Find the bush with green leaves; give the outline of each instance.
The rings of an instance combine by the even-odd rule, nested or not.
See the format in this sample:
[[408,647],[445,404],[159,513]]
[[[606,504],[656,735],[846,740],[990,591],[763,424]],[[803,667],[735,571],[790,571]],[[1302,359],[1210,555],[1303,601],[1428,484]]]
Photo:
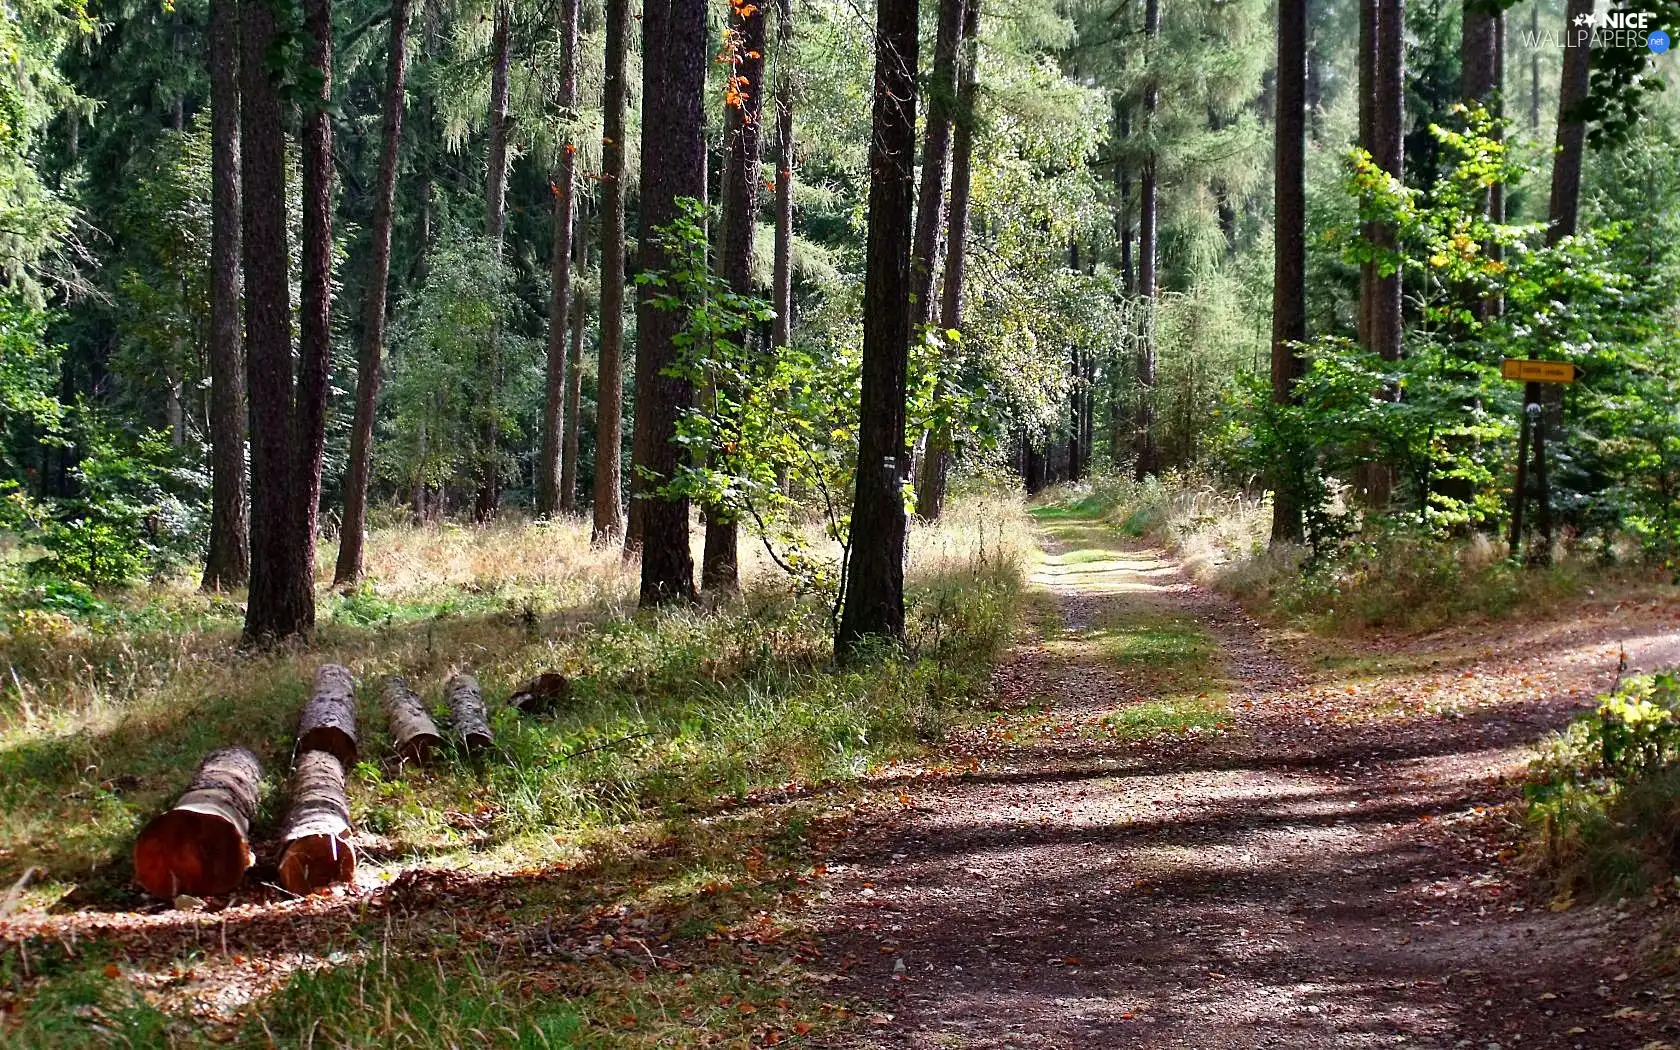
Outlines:
[[1628,679],[1613,692],[1599,696],[1598,708],[1577,718],[1562,732],[1550,739],[1533,763],[1525,797],[1529,817],[1541,837],[1546,859],[1568,890],[1580,887],[1596,892],[1631,890],[1666,880],[1680,869],[1680,676],[1673,671]]

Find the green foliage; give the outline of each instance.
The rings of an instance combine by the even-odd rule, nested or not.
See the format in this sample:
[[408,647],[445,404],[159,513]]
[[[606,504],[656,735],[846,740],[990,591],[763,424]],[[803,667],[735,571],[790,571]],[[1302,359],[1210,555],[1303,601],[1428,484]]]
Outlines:
[[1562,732],[1551,738],[1534,762],[1525,795],[1530,818],[1541,834],[1547,858],[1568,891],[1579,886],[1595,892],[1642,888],[1675,873],[1680,852],[1680,726],[1680,678],[1672,672],[1628,679],[1614,692],[1600,696],[1598,709],[1578,717]]
[[487,427],[498,435],[497,450],[505,457],[541,387],[534,343],[502,322],[519,310],[505,265],[482,237],[458,232],[441,243],[429,257],[426,283],[403,301],[392,329],[393,367],[383,395],[388,414],[387,431],[376,447],[380,472],[407,492],[419,486],[466,484],[485,456],[484,439]]
[[[1665,305],[1656,289],[1674,290],[1672,272],[1650,272],[1619,246],[1628,232],[1617,225],[1547,245],[1543,226],[1488,222],[1481,205],[1492,186],[1514,187],[1521,174],[1484,112],[1459,110],[1464,128],[1432,128],[1441,150],[1441,176],[1425,191],[1408,189],[1356,149],[1351,158],[1347,190],[1358,203],[1358,221],[1387,223],[1397,231],[1397,248],[1384,251],[1361,237],[1352,225],[1334,232],[1351,264],[1369,262],[1403,275],[1420,308],[1420,320],[1408,328],[1403,359],[1389,362],[1336,335],[1322,335],[1305,348],[1308,370],[1297,386],[1297,403],[1276,407],[1258,382],[1239,400],[1228,440],[1233,464],[1292,493],[1306,510],[1309,539],[1320,554],[1349,532],[1356,519],[1335,521],[1337,493],[1354,485],[1363,463],[1388,463],[1399,483],[1397,511],[1407,527],[1438,538],[1473,530],[1497,532],[1507,515],[1522,386],[1500,378],[1502,358],[1568,360],[1579,365],[1582,380],[1563,399],[1564,441],[1554,443],[1557,510],[1579,528],[1634,529],[1656,554],[1673,547],[1674,442],[1680,439],[1680,421],[1644,400],[1673,369],[1673,354],[1663,343]],[[1588,509],[1597,491],[1615,491],[1619,515]],[[1473,305],[1498,302],[1502,309],[1478,314]],[[1596,452],[1590,467],[1580,461],[1587,451]]]
[[76,413],[75,437],[80,459],[70,473],[77,486],[73,497],[32,500],[17,491],[11,495],[18,528],[47,554],[31,566],[37,575],[72,581],[95,589],[129,584],[148,571],[160,571],[201,556],[207,478],[159,432],[131,436],[111,428],[102,418],[84,408]]
[[[66,410],[57,397],[63,348],[46,340],[47,314],[32,308],[16,295],[0,296],[0,496],[32,481],[37,464],[24,462],[21,453],[32,444],[52,446],[62,439]],[[0,526],[8,522],[6,511],[0,506]]]

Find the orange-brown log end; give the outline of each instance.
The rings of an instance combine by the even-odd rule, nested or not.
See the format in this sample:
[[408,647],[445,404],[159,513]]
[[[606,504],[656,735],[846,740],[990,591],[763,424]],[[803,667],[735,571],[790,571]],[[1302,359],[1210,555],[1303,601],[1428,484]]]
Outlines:
[[136,882],[149,894],[168,900],[182,894],[197,896],[218,896],[233,892],[254,860],[245,837],[233,823],[223,817],[187,809],[171,809],[150,822],[137,838],[133,855]]
[[334,835],[318,834],[295,839],[287,844],[278,865],[280,883],[286,890],[300,896],[320,892],[334,885],[353,881],[356,863],[354,850],[350,843]]

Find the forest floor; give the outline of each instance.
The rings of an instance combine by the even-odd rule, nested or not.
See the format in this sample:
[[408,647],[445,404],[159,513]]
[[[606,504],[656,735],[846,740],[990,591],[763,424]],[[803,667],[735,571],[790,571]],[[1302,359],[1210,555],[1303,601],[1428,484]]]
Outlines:
[[1672,897],[1589,904],[1551,897],[1526,852],[1514,805],[1531,746],[1610,686],[1624,645],[1631,670],[1680,664],[1680,609],[1671,602],[1590,601],[1565,620],[1472,625],[1409,638],[1324,641],[1266,629],[1225,599],[1192,584],[1171,560],[1087,519],[1047,509],[1045,551],[1036,570],[1037,630],[998,670],[999,692],[1033,714],[984,727],[951,745],[974,772],[905,788],[900,814],[849,840],[837,858],[821,936],[838,987],[866,1003],[867,1027],[828,1045],[913,1048],[1254,1047],[1680,1047],[1680,990]]
[[[669,735],[655,747],[562,776],[540,763],[486,771],[445,767],[408,786],[364,773],[358,812],[378,814],[389,792],[458,828],[445,853],[363,832],[368,879],[324,897],[293,900],[263,884],[195,911],[135,902],[114,876],[19,910],[18,888],[0,883],[0,1047],[622,1047],[811,1045],[872,1050],[1153,1047],[1680,1048],[1680,917],[1673,891],[1616,902],[1560,900],[1539,872],[1516,803],[1533,745],[1608,688],[1624,647],[1631,670],[1680,663],[1680,607],[1669,588],[1604,589],[1561,613],[1464,625],[1425,634],[1326,638],[1256,621],[1226,599],[1191,583],[1174,560],[1077,511],[1041,507],[1024,624],[982,698],[930,709],[922,742],[864,752],[847,772],[791,753],[816,741],[857,740],[864,710],[946,689],[950,673],[984,675],[975,655],[929,656],[894,679],[852,678],[827,667],[730,679],[650,726]],[[598,671],[604,705],[622,691],[652,717],[729,644],[756,649],[750,618],[631,623],[664,670]],[[619,777],[654,800],[575,827],[560,817],[503,818],[516,839],[498,839],[496,817],[526,792],[598,794]],[[506,681],[592,642],[532,639],[514,617],[450,628],[507,656]],[[236,701],[279,728],[295,707],[296,655],[225,671],[260,680]],[[545,727],[502,726],[525,754],[573,746],[617,708],[599,705]],[[37,793],[19,801],[67,837],[84,800],[66,779],[62,813]],[[371,674],[396,626],[333,641]],[[730,761],[756,769],[756,786],[728,789]],[[122,756],[165,796],[174,781]],[[824,639],[792,635],[790,662]],[[699,735],[703,710],[732,727]],[[119,824],[92,845],[127,842]]]

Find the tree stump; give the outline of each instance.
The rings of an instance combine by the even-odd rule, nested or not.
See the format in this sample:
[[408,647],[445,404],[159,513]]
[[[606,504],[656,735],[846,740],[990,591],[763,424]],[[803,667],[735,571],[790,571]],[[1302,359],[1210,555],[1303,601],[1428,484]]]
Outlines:
[[452,729],[464,742],[469,751],[474,751],[492,744],[493,735],[487,721],[486,710],[479,684],[474,676],[463,670],[452,676],[445,687],[446,700],[450,709]]
[[557,672],[550,671],[541,673],[512,694],[508,702],[523,714],[550,714],[570,700],[572,692],[572,683],[566,676]]
[[303,710],[300,720],[295,755],[304,755],[311,751],[325,751],[333,754],[347,770],[357,761],[358,749],[353,678],[347,668],[334,664],[324,664],[317,670],[312,693]]
[[333,753],[313,749],[304,753],[293,775],[291,801],[282,838],[283,845],[278,865],[280,884],[290,892],[303,896],[352,879],[355,871],[355,853],[349,841],[351,828],[343,765]]
[[260,762],[250,750],[238,747],[215,750],[206,757],[173,808],[152,820],[139,835],[133,853],[136,881],[148,894],[170,900],[182,894],[209,896],[227,894],[237,887],[253,860],[248,841],[249,826],[256,813],[261,776]]
[[382,695],[382,705],[386,714],[396,751],[404,760],[418,762],[431,750],[440,746],[443,741],[436,726],[425,710],[420,698],[410,688],[406,680],[399,676],[392,676],[386,679]]

